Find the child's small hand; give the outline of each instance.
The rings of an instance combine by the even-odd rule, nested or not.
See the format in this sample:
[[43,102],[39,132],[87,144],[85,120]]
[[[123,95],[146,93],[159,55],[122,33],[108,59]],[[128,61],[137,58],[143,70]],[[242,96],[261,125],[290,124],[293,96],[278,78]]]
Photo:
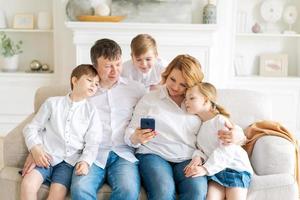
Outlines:
[[50,166],[51,156],[46,153],[43,149],[41,145],[36,145],[30,150],[33,158],[37,166],[42,167],[46,167],[48,168]]
[[30,152],[27,157],[22,170],[22,174],[20,175],[24,176],[32,171],[36,166],[36,165],[32,156]]
[[193,167],[197,166],[201,166],[203,164],[202,161],[201,157],[197,156],[193,157],[193,158],[188,165],[184,168],[184,172],[187,173],[188,170]]
[[185,172],[185,176],[188,177],[193,177],[204,176],[208,174],[208,173],[205,167],[201,166],[194,166],[190,168],[189,167],[189,171],[188,169],[186,174]]
[[150,85],[150,86],[149,90],[152,91],[158,89],[159,89],[159,85]]
[[80,162],[76,164],[75,171],[76,169],[75,174],[79,176],[82,175],[87,175],[89,171],[89,167],[88,163],[84,161],[80,161]]

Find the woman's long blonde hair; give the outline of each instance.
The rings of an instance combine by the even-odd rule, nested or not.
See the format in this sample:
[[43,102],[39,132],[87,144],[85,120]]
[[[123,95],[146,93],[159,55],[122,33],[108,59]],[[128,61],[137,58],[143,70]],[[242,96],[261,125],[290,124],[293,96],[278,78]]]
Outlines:
[[217,95],[217,91],[215,87],[211,84],[207,82],[201,82],[203,83],[198,83],[194,86],[197,86],[197,88],[206,99],[206,100],[210,101],[211,105],[212,112],[215,114],[221,114],[229,118],[230,116],[230,115],[223,106],[220,105],[216,103]]
[[172,71],[173,69],[177,69],[181,71],[183,75],[183,77],[186,81],[187,85],[187,87],[190,87],[194,85],[194,84],[202,81],[204,77],[204,75],[201,69],[201,65],[197,59],[189,55],[185,54],[186,55],[179,55],[174,58],[169,64],[165,70],[162,74],[162,79],[161,84],[165,84],[167,79],[169,75]]

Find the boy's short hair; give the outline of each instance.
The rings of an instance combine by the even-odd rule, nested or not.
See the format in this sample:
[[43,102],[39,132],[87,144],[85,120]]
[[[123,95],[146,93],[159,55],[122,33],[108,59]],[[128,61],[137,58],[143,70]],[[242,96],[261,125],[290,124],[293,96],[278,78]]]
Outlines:
[[158,54],[157,49],[156,41],[155,40],[151,35],[147,34],[140,34],[138,35],[132,39],[131,44],[131,51],[133,56],[141,56],[141,55],[146,53],[147,51],[152,50],[155,54],[156,55]]
[[88,64],[82,64],[73,69],[72,73],[71,74],[70,80],[71,88],[73,91],[73,87],[72,78],[75,77],[78,79],[79,79],[84,75],[93,76],[91,77],[96,77],[98,75],[97,70],[92,66],[94,65]]
[[96,41],[94,45],[92,47],[90,51],[90,55],[92,63],[95,68],[97,67],[97,59],[102,56],[103,58],[111,60],[116,60],[120,58],[122,54],[122,51],[120,46],[114,41],[110,39],[108,39],[104,38],[106,39],[101,39]]

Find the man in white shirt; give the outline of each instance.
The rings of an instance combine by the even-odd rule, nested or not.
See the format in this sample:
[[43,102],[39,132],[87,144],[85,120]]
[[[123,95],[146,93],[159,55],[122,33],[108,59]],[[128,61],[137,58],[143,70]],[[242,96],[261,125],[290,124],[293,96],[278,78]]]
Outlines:
[[138,199],[140,188],[140,180],[137,163],[137,160],[134,155],[134,150],[124,142],[124,138],[125,130],[131,118],[133,110],[137,102],[146,92],[144,86],[137,82],[120,77],[122,69],[121,50],[120,46],[112,40],[108,39],[101,39],[96,42],[91,49],[91,59],[94,66],[97,70],[100,78],[100,87],[94,97],[90,98],[90,102],[94,104],[99,112],[100,119],[103,124],[103,136],[95,163],[90,168],[90,173],[86,176],[78,176],[73,173],[71,189],[71,198],[74,200],[82,200],[97,199],[97,191],[102,186],[105,181],[112,187],[112,193],[110,199],[115,200],[133,200]]

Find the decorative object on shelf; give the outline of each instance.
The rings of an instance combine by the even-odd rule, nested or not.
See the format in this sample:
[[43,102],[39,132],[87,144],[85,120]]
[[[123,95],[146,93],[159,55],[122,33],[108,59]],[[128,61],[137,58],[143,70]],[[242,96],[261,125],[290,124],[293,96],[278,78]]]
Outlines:
[[260,56],[260,71],[259,75],[262,76],[287,76],[288,74],[288,55],[286,54],[264,54]]
[[37,24],[37,28],[40,29],[44,29],[46,30],[51,29],[52,25],[51,14],[48,12],[42,11],[38,13]]
[[34,27],[34,19],[33,14],[16,14],[14,17],[13,24],[13,28],[18,29],[33,29]]
[[238,33],[242,33],[246,32],[247,26],[247,13],[243,11],[238,11],[237,15],[236,28],[236,32]]
[[108,4],[104,3],[102,3],[98,4],[98,5],[94,7],[95,11],[95,15],[102,16],[109,16],[111,12],[111,10]]
[[50,69],[49,65],[45,64],[42,64],[41,69],[43,71],[49,71]]
[[7,28],[6,16],[4,11],[2,10],[0,10],[0,28]]
[[0,32],[0,52],[3,58],[2,59],[2,71],[17,71],[18,67],[19,54],[22,53],[21,47],[22,43],[22,41],[18,41],[17,43],[13,42],[4,32]]
[[288,24],[289,28],[289,29],[284,31],[284,34],[296,34],[296,32],[292,30],[292,26],[296,21],[298,16],[297,7],[295,6],[288,6],[284,9],[283,14],[283,21]]
[[208,0],[208,4],[204,7],[203,12],[203,24],[216,24],[217,14],[216,6],[216,2],[213,0]]
[[260,9],[260,13],[262,17],[267,23],[267,27],[265,32],[279,32],[278,29],[278,27],[276,27],[276,22],[278,22],[281,18],[283,10],[283,4],[281,1],[275,0],[265,0],[261,5]]
[[69,0],[66,6],[66,14],[70,21],[76,21],[78,16],[85,15],[94,15],[94,9],[91,3],[91,1],[87,0]]
[[111,16],[126,16],[126,19],[124,21],[128,22],[149,23],[175,23],[190,24],[192,21],[192,1],[190,0],[131,0],[113,0],[111,5]]
[[39,71],[41,69],[42,65],[40,62],[41,61],[36,60],[32,60],[30,63],[30,70],[35,71]]
[[125,20],[125,16],[104,16],[88,15],[82,15],[84,16],[79,16],[77,19],[80,21],[98,22],[119,22],[123,20],[124,18]]
[[253,33],[260,33],[261,31],[261,26],[256,22],[252,27],[251,29]]

